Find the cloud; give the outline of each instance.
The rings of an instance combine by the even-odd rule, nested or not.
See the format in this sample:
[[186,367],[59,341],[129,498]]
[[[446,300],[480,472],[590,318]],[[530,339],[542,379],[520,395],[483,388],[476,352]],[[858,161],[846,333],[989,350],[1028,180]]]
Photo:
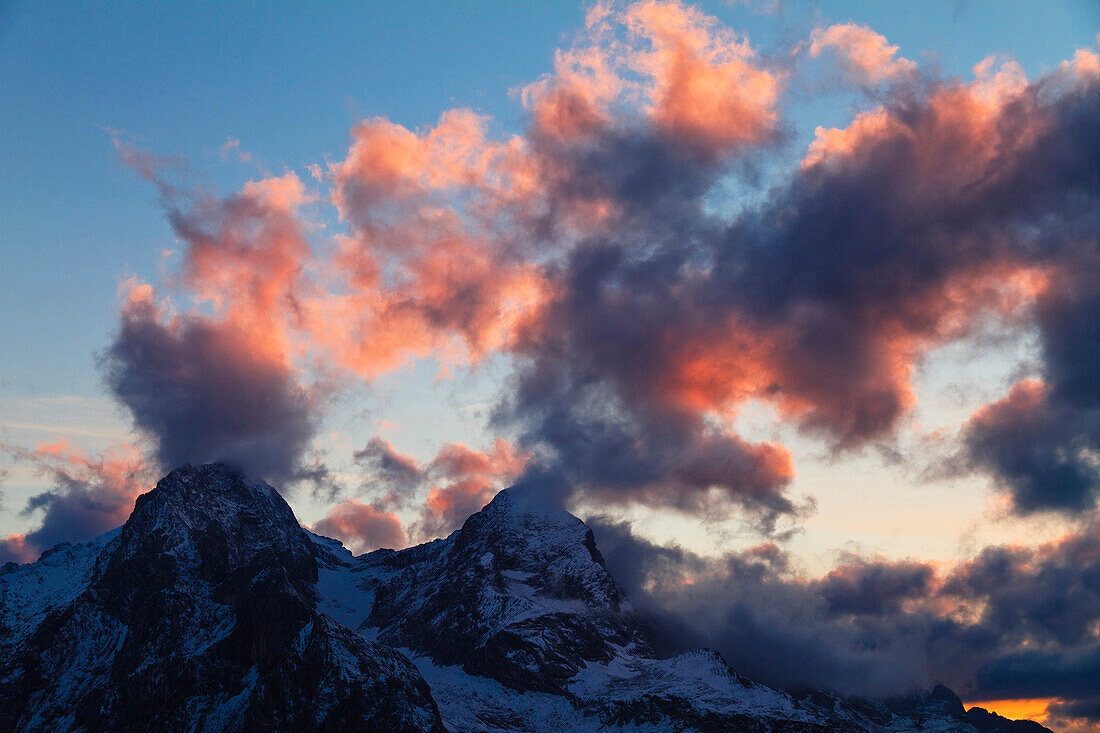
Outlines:
[[[592,495],[698,510],[714,504],[741,505],[767,520],[795,511],[785,492],[794,470],[782,446],[749,443],[719,426],[750,399],[772,404],[783,418],[823,437],[838,451],[889,438],[914,406],[913,369],[932,348],[963,337],[990,318],[1022,322],[1047,282],[1046,273],[1086,263],[1097,206],[1088,170],[1095,145],[1081,136],[1086,120],[1096,120],[1095,79],[1084,83],[1059,72],[1029,85],[1015,65],[982,63],[973,82],[927,79],[886,96],[886,105],[860,116],[847,130],[822,133],[802,168],[757,207],[737,213],[716,212],[707,199],[719,180],[735,171],[736,161],[686,156],[659,124],[631,123],[633,118],[586,126],[583,146],[553,137],[534,140],[555,153],[557,179],[551,195],[565,208],[579,194],[609,203],[614,222],[575,242],[553,269],[549,300],[513,349],[518,365],[513,389],[498,414],[499,424],[517,426],[529,448],[545,447],[557,473]],[[699,470],[704,457],[724,456],[723,471]],[[568,88],[577,72],[558,85],[544,79],[540,90]],[[682,30],[683,15],[655,16]],[[589,62],[590,77],[603,67]]]
[[976,467],[989,471],[1010,492],[1015,510],[1026,513],[1042,510],[1080,511],[1094,507],[1100,490],[1100,477],[1092,455],[1100,444],[1100,434],[1097,429],[1100,413],[1086,414],[1078,406],[1052,401],[1048,388],[1041,382],[1030,379],[1015,384],[1006,398],[981,408],[964,428],[966,447],[970,459]]
[[[370,506],[351,498],[333,508],[325,518],[314,526],[314,531],[339,538],[357,552],[380,547],[404,547],[411,539],[422,542],[446,535],[456,529],[471,515],[483,508],[501,488],[511,483],[524,467],[527,457],[502,439],[497,439],[489,451],[474,450],[459,442],[443,446],[434,458],[422,466],[411,457],[401,453],[386,440],[376,437],[354,456],[371,474],[374,488],[384,487],[388,491]],[[385,507],[407,507],[412,496],[425,496],[417,517],[410,525],[407,533],[399,518]]]
[[852,23],[844,23],[816,29],[811,33],[810,56],[815,57],[828,50],[835,54],[849,81],[858,85],[872,85],[884,81],[915,78],[918,66],[913,61],[897,56],[898,46],[889,44],[886,38],[868,27]]
[[485,506],[501,488],[511,484],[521,473],[529,459],[528,455],[518,450],[505,440],[497,438],[489,451],[474,450],[461,443],[446,444],[432,460],[425,471],[425,476],[431,483],[420,520],[416,526],[417,534],[424,539],[444,535],[457,528],[470,516]]
[[120,330],[103,360],[108,383],[115,396],[130,410],[136,426],[152,439],[156,456],[164,468],[217,461],[229,463],[252,475],[279,482],[295,478],[316,427],[315,403],[281,353],[262,340],[263,335],[229,322],[218,322],[193,314],[168,317],[152,301],[151,291],[140,288],[131,292],[123,308]]
[[[907,78],[845,130],[822,130],[799,170],[753,209],[724,211],[714,205],[714,191],[780,140],[779,98],[787,73],[762,60],[743,37],[682,3],[649,1],[627,6],[593,5],[575,42],[556,56],[554,72],[519,91],[532,119],[523,134],[493,139],[487,118],[467,109],[448,110],[431,126],[415,131],[379,117],[357,124],[347,157],[328,165],[329,199],[311,193],[293,173],[258,180],[223,198],[169,183],[166,161],[120,145],[124,159],[157,184],[185,249],[183,279],[194,299],[213,309],[216,323],[261,342],[287,368],[369,379],[431,354],[445,365],[471,365],[496,352],[511,355],[517,369],[497,413],[497,424],[515,430],[542,468],[596,499],[704,511],[737,506],[769,528],[799,508],[785,493],[796,472],[788,449],[775,443],[747,441],[728,427],[744,403],[758,399],[841,450],[888,438],[914,405],[912,370],[928,350],[964,335],[984,317],[1017,318],[1047,271],[1078,264],[1068,241],[1091,224],[1087,169],[1077,152],[1090,149],[1081,135],[1092,113],[1087,59],[1030,85],[1013,63],[978,65],[974,82],[911,78],[912,66],[868,28],[837,26],[816,33],[814,53],[830,47],[864,72]],[[315,251],[306,240],[302,207],[324,201],[333,204],[350,231]],[[1045,242],[1032,242],[1028,223],[1054,218]],[[453,491],[478,499],[473,485]]]
[[623,7],[610,3],[595,3],[586,14],[585,26],[569,49],[557,51],[554,73],[522,89],[523,101],[532,114],[531,139],[569,145],[608,133],[613,127],[647,128],[661,135],[673,149],[708,160],[776,139],[778,119],[778,100],[785,76],[782,71],[764,68],[748,40],[692,6],[675,1],[647,0]]
[[785,551],[770,542],[719,558],[703,558],[674,545],[662,547],[640,537],[623,522],[597,517],[588,520],[610,571],[644,615],[651,617],[668,652],[705,645],[721,651],[734,668],[752,678],[793,689],[829,689],[850,694],[891,696],[940,680],[972,699],[1060,697],[1063,713],[1075,718],[1092,716],[1097,681],[1095,629],[1100,620],[1100,530],[1092,523],[1056,541],[1033,547],[989,546],[969,560],[945,567],[915,560],[893,561],[851,556],[820,578],[808,577]]
[[13,534],[0,540],[0,563],[11,561],[23,563],[35,561],[42,552],[62,542],[85,542],[124,523],[133,508],[134,501],[139,494],[151,488],[156,475],[136,447],[128,445],[117,446],[95,456],[84,453],[63,440],[55,443],[41,443],[32,452],[10,447],[3,448],[18,460],[31,463],[53,482],[53,488],[31,497],[22,512],[24,516],[38,518],[37,526],[24,534]]
[[648,112],[656,126],[676,144],[698,152],[722,155],[740,148],[765,142],[774,136],[778,119],[777,106],[782,76],[759,67],[747,40],[696,9],[679,3],[647,0],[631,5],[623,14],[623,22],[632,34],[647,41],[651,48],[637,51],[630,59],[634,68],[652,78]]
[[924,563],[913,561],[894,563],[870,562],[857,557],[845,564],[832,570],[820,581],[818,589],[830,612],[866,615],[880,615],[890,610],[896,610],[905,600],[925,598],[931,589],[934,572],[931,566]]
[[347,499],[331,509],[328,515],[313,526],[313,531],[323,535],[339,539],[356,554],[379,548],[404,548],[408,542],[405,531],[398,517],[394,514],[353,499]]
[[1019,697],[1030,696],[1037,691],[1046,691],[1038,695],[1043,697],[1086,698],[1084,702],[1072,702],[1061,708],[1079,718],[1081,712],[1091,712],[1095,702],[1097,686],[1100,681],[1100,647],[1095,646],[1087,650],[1069,655],[1032,650],[1006,655],[982,666],[978,671],[979,686],[984,690],[1007,697]]
[[226,161],[231,154],[235,155],[239,162],[248,163],[253,159],[251,153],[240,149],[241,141],[229,135],[224,142],[218,147],[218,154],[222,161]]
[[[927,78],[898,89],[844,130],[822,131],[799,171],[755,210],[716,212],[709,195],[741,162],[726,155],[768,145],[777,120],[770,105],[731,138],[691,126],[691,83],[754,58],[746,45],[694,10],[672,3],[642,3],[622,12],[600,4],[591,10],[578,43],[558,56],[555,72],[521,91],[533,125],[514,149],[529,177],[520,213],[476,186],[471,191],[494,213],[506,212],[508,241],[547,242],[540,251],[542,296],[500,346],[515,357],[517,370],[496,417],[499,425],[515,429],[548,471],[594,497],[703,511],[723,504],[743,507],[769,527],[796,508],[785,492],[795,471],[783,446],[748,442],[722,425],[749,399],[771,403],[781,415],[844,450],[889,438],[916,403],[911,376],[924,355],[992,318],[1023,321],[1052,270],[1079,266],[1088,249],[1070,245],[1094,223],[1095,197],[1087,172],[1091,146],[1080,134],[1095,113],[1091,78],[1059,72],[1029,85],[1016,64],[982,62],[972,83]],[[821,44],[861,41],[893,60],[885,41],[865,30],[821,35]],[[458,145],[463,172],[493,167]],[[416,164],[418,192],[433,169],[422,160]],[[704,115],[715,124],[743,125],[740,116]],[[446,174],[435,189],[457,186],[461,176]],[[1051,223],[1042,242],[1034,241],[1036,222]],[[416,138],[430,147],[434,131]]]
[[[413,541],[422,542],[446,535],[460,526],[471,515],[481,510],[499,490],[512,484],[523,471],[530,457],[503,439],[496,439],[489,450],[478,450],[461,443],[446,443],[431,460],[421,464],[411,456],[402,453],[386,440],[376,436],[354,455],[356,460],[368,473],[363,487],[383,494],[376,498],[373,506],[380,511],[387,509],[407,509],[414,500],[422,500],[415,519],[410,522],[408,532]],[[348,523],[336,516],[349,510],[338,506],[322,524],[317,525],[318,532],[330,529],[335,532]],[[345,527],[337,537],[350,536]],[[363,505],[356,503],[356,511],[360,512]]]
[[372,476],[386,483],[395,483],[402,488],[413,486],[423,478],[423,472],[418,463],[413,457],[399,452],[389,441],[379,437],[371,438],[364,448],[354,452],[354,459],[374,471]]
[[671,653],[704,646],[718,650],[737,671],[755,680],[790,689],[826,689],[848,694],[887,695],[909,690],[926,682],[919,653],[901,631],[875,627],[882,614],[862,613],[871,607],[894,608],[899,592],[896,586],[868,583],[862,586],[837,582],[836,575],[886,575],[911,573],[912,568],[879,561],[860,561],[856,570],[837,568],[833,579],[809,580],[798,576],[786,551],[770,543],[715,559],[703,558],[678,547],[662,547],[640,538],[625,523],[589,518],[596,540],[610,571],[659,635],[663,651]]
[[[785,445],[738,436],[731,427],[744,405],[758,400],[838,453],[891,439],[915,406],[914,371],[929,352],[997,320],[1040,331],[1050,410],[1032,418],[1058,421],[1061,436],[1028,466],[1007,467],[994,443],[1017,433],[990,428],[970,441],[972,466],[1016,487],[1020,511],[1091,506],[1095,494],[1087,469],[1094,418],[1067,407],[1094,392],[1090,332],[1096,277],[1098,80],[1091,50],[1032,82],[1015,62],[991,57],[976,65],[972,81],[924,75],[873,29],[848,23],[814,30],[809,53],[830,53],[862,83],[892,82],[845,128],[819,130],[800,166],[745,208],[721,195],[731,181],[782,149],[781,95],[789,73],[716,19],[680,2],[648,0],[630,5],[595,3],[575,40],[556,54],[553,72],[517,91],[530,119],[519,135],[493,136],[489,118],[468,109],[446,110],[433,125],[414,130],[378,116],[355,125],[348,153],[321,174],[328,193],[313,192],[293,173],[263,178],[223,198],[170,182],[174,164],[120,143],[122,158],[158,186],[175,231],[186,244],[182,279],[192,300],[213,312],[211,324],[247,337],[278,370],[369,380],[429,355],[450,369],[503,353],[515,367],[496,412],[496,426],[516,434],[534,472],[608,504],[644,503],[695,512],[742,511],[767,532],[804,506],[788,495],[797,468]],[[312,248],[306,209],[333,206],[347,230]],[[1034,473],[1053,456],[1072,455],[1079,473],[1060,494]],[[279,378],[271,381],[296,456],[308,431]],[[182,338],[206,317],[186,313],[163,326]],[[472,506],[483,498],[475,482],[452,489]]]

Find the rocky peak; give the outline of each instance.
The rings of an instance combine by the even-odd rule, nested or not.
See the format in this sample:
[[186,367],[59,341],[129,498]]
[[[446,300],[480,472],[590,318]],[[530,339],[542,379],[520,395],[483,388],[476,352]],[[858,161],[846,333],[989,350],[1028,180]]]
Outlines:
[[471,673],[493,678],[514,689],[561,692],[566,681],[591,662],[608,662],[625,646],[643,655],[652,654],[629,605],[604,566],[589,528],[574,516],[527,493],[510,488],[500,494],[447,539],[407,550],[373,553],[356,560],[372,596],[372,606],[363,626],[377,628],[378,640],[427,655],[441,664],[459,665]]
[[966,712],[961,699],[950,689],[942,684],[936,684],[929,695],[930,699],[939,702],[942,710],[945,714],[956,715],[962,715]]
[[284,567],[292,580],[303,587],[316,579],[315,550],[306,533],[300,526],[291,509],[275,489],[263,482],[249,480],[235,468],[224,464],[209,464],[198,466],[185,465],[174,470],[161,480],[153,490],[138,497],[133,514],[122,529],[121,547],[113,560],[124,562],[136,556],[152,554],[197,565],[203,577],[233,576],[241,572],[250,575],[262,567]]
[[626,599],[605,567],[591,531],[582,521],[565,510],[546,503],[531,492],[513,488],[501,492],[480,512],[470,517],[454,538],[456,553],[468,556],[477,554],[478,563],[502,583],[521,581],[535,588],[537,596],[548,599],[580,601],[586,610],[619,613]]
[[174,470],[158,482],[153,490],[138,497],[130,522],[141,521],[149,517],[166,518],[169,513],[172,519],[191,531],[205,531],[214,526],[237,528],[249,533],[274,533],[293,536],[298,534],[305,538],[291,509],[276,490],[262,481],[249,480],[238,470],[228,465],[215,463],[197,466],[185,465]]

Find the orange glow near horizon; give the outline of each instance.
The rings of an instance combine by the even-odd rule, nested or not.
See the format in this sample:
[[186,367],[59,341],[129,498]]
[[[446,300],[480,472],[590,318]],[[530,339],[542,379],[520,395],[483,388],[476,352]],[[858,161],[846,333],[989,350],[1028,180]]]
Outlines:
[[968,710],[973,707],[979,707],[1012,720],[1031,720],[1042,724],[1049,716],[1049,706],[1058,700],[1057,698],[1035,698],[1033,699],[1010,699],[979,701],[967,701],[963,704]]

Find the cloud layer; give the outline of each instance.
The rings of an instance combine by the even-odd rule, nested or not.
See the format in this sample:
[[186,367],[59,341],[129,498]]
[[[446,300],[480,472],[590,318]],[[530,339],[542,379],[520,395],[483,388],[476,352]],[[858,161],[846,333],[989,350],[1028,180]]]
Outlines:
[[992,545],[970,560],[948,568],[924,562],[850,557],[822,577],[806,577],[784,549],[769,543],[716,559],[702,558],[676,546],[661,547],[635,535],[627,524],[597,517],[589,521],[610,570],[639,608],[657,619],[669,652],[705,645],[717,649],[740,671],[750,677],[793,689],[831,689],[850,694],[891,695],[940,681],[970,700],[1058,698],[1050,713],[1065,718],[1095,718],[1098,683],[1096,624],[1100,618],[1100,529],[1093,523],[1075,533],[1035,548]]
[[[648,0],[628,6],[595,4],[571,46],[558,51],[552,72],[519,90],[529,121],[520,134],[494,139],[487,118],[465,108],[445,111],[434,126],[414,131],[381,117],[358,123],[347,156],[314,171],[328,191],[312,191],[292,172],[253,181],[225,198],[170,181],[166,162],[120,143],[124,159],[156,184],[185,251],[181,282],[204,312],[169,315],[129,302],[107,362],[110,383],[167,463],[217,455],[284,479],[294,477],[315,428],[319,380],[368,379],[430,355],[449,368],[479,364],[489,354],[504,354],[515,365],[493,420],[534,457],[530,468],[597,502],[674,507],[688,512],[743,512],[767,531],[801,507],[788,494],[798,468],[785,445],[748,440],[730,428],[745,404],[758,400],[839,452],[890,439],[915,405],[913,373],[928,352],[995,321],[1040,331],[1043,395],[1026,415],[1003,404],[985,407],[963,430],[964,464],[999,480],[1021,513],[1089,508],[1096,504],[1093,350],[1087,347],[1096,297],[1098,57],[1086,49],[1047,76],[1029,82],[1015,62],[990,58],[978,65],[971,82],[923,73],[870,28],[849,24],[818,28],[808,39],[809,57],[831,58],[856,86],[879,85],[872,104],[843,129],[819,129],[801,164],[747,207],[719,195],[751,165],[784,154],[781,92],[802,61],[763,56],[745,38],[689,5]],[[311,242],[311,209],[334,207],[345,231]],[[1042,434],[1023,459],[1015,442]]]
[[[502,439],[497,439],[489,450],[475,450],[462,443],[445,444],[432,460],[422,465],[413,458],[400,452],[387,440],[375,436],[354,456],[365,475],[364,488],[376,494],[383,492],[369,505],[350,497],[331,509],[328,515],[314,526],[314,531],[340,539],[356,553],[381,547],[402,548],[411,541],[422,542],[443,536],[460,527],[467,518],[485,506],[499,490],[512,484],[524,469],[529,457]],[[413,496],[425,496],[415,518],[406,530],[394,510],[408,509]]]

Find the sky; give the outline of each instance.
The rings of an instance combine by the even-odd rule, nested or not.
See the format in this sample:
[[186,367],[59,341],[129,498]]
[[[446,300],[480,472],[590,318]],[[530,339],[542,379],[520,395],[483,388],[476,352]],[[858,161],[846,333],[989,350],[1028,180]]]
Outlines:
[[1100,354],[1100,135],[1100,7],[1092,2],[644,2],[635,3],[81,4],[0,2],[0,410],[0,559],[29,562],[58,541],[85,541],[124,522],[136,496],[179,462],[230,461],[281,488],[303,523],[360,551],[443,537],[506,485],[545,493],[591,523],[614,575],[643,610],[668,622],[670,646],[708,644],[762,682],[880,695],[945,681],[971,702],[1038,717],[1057,730],[1094,730],[1100,718]]

